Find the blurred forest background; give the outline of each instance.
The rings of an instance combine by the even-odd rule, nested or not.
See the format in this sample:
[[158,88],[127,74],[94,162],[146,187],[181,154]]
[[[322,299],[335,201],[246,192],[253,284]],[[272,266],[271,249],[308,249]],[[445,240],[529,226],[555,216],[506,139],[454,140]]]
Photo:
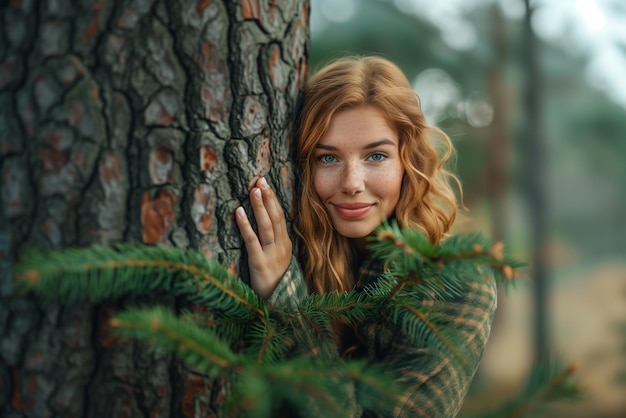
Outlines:
[[[524,283],[501,297],[492,337],[462,416],[492,405],[519,390],[533,364],[550,353],[559,356],[565,363],[578,363],[577,378],[582,390],[581,400],[557,403],[548,410],[547,416],[590,417],[626,417],[626,150],[626,3],[622,0],[531,0],[529,16],[525,0],[311,0],[311,40],[310,65],[313,72],[334,57],[350,54],[378,54],[393,60],[402,68],[420,96],[427,119],[447,132],[458,151],[456,166],[464,186],[464,200],[468,209],[457,223],[457,231],[477,229],[506,242],[513,255],[529,262]],[[536,41],[529,43],[529,33]]]

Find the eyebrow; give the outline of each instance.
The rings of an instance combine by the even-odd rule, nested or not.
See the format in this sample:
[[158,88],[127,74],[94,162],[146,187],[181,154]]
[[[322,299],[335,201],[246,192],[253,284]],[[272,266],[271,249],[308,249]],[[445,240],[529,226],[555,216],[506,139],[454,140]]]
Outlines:
[[[378,147],[382,145],[395,145],[395,143],[389,139],[385,139],[387,138],[381,140],[370,143],[364,146],[363,149],[370,149]],[[332,151],[338,150],[338,148],[334,146],[330,145],[320,144],[316,144],[315,147],[316,148]]]

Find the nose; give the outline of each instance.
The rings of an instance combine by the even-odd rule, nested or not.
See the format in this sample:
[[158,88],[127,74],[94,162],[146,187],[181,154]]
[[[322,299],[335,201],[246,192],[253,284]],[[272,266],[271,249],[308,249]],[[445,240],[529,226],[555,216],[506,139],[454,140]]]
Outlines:
[[347,194],[352,196],[364,191],[364,186],[365,182],[363,168],[357,163],[347,163],[343,171],[340,185],[342,193]]

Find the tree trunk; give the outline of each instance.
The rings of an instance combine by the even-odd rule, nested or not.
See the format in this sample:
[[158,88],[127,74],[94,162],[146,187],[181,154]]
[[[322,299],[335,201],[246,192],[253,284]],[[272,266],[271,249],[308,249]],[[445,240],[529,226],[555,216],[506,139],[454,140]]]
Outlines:
[[0,0],[2,28],[0,32],[0,223],[0,415],[4,417],[148,417],[212,417],[224,396],[223,388],[194,373],[169,355],[151,353],[144,345],[112,336],[106,323],[111,314],[130,303],[177,303],[167,295],[156,295],[149,300],[114,301],[102,306],[52,304],[43,306],[36,299],[19,295],[12,285],[11,266],[28,248],[53,248],[125,242],[200,249],[245,278],[247,262],[232,214],[237,205],[248,206],[248,184],[254,176],[265,175],[280,197],[290,219],[292,214],[293,172],[289,127],[307,74],[309,0],[237,0],[18,1]]
[[524,48],[523,59],[526,79],[525,116],[524,159],[526,190],[531,222],[531,254],[534,300],[534,359],[536,363],[543,363],[549,361],[550,347],[548,325],[548,287],[549,281],[548,272],[545,260],[545,247],[547,223],[546,193],[544,189],[547,180],[542,133],[542,104],[541,95],[542,89],[539,68],[539,53],[538,42],[531,23],[535,5],[531,5],[530,0],[525,0],[524,37]]
[[506,69],[507,57],[507,43],[506,24],[500,5],[494,4],[490,9],[492,33],[491,37],[494,54],[494,59],[487,72],[487,85],[490,98],[495,111],[493,120],[487,131],[487,139],[486,150],[487,154],[486,165],[486,175],[487,195],[491,206],[492,228],[492,238],[496,241],[505,241],[506,213],[506,195],[508,187],[510,160],[510,140],[508,130],[509,121],[508,112],[506,84],[503,80]]

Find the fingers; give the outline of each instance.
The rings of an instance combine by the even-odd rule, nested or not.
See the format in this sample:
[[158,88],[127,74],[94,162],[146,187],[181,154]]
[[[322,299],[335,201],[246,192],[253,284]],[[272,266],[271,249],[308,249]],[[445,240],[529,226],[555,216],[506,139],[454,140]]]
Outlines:
[[235,214],[236,222],[238,226],[248,252],[259,251],[260,244],[256,234],[252,227],[243,207],[240,206],[236,209]]
[[257,182],[257,184],[261,190],[265,209],[266,212],[272,225],[273,234],[274,238],[282,238],[286,232],[286,223],[283,209],[279,202],[277,197],[273,190],[269,186],[266,180],[262,177]]
[[253,228],[245,211],[241,206],[236,209],[235,214],[236,222],[240,230],[248,255],[248,262],[250,273],[250,284],[257,294],[264,298],[269,296],[289,266],[292,254],[292,243],[288,235],[284,213],[275,193],[270,188],[264,178],[256,180],[254,187],[250,191],[250,200],[253,214],[257,224],[257,233]]
[[267,195],[272,192],[267,185],[263,187],[267,187],[264,191],[259,187],[253,187],[250,193],[250,199],[257,225],[259,242],[263,245],[268,245],[273,241],[275,241],[276,235],[274,229],[274,223],[270,214],[273,210],[272,207],[271,196]]
[[[248,216],[242,208],[238,208],[236,214],[236,220],[245,242],[248,250],[255,250],[272,245],[281,245],[281,242],[290,242],[287,231],[284,213],[276,195],[263,177],[256,181],[255,186],[250,191],[250,200],[252,209],[257,226],[256,234],[250,223]],[[270,248],[263,248],[266,250]]]

